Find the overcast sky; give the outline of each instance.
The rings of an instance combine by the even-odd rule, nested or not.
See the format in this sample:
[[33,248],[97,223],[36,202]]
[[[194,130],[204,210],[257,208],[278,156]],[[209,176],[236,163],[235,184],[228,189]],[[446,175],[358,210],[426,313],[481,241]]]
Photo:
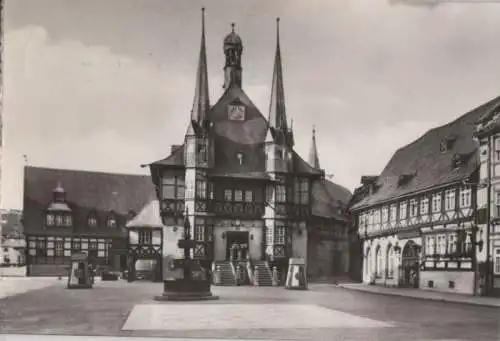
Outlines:
[[3,208],[22,207],[22,173],[25,153],[30,165],[131,173],[146,173],[138,165],[166,157],[171,144],[181,143],[192,103],[200,38],[200,7],[205,6],[211,102],[215,103],[222,93],[223,39],[234,21],[244,44],[243,67],[243,89],[267,117],[275,44],[275,18],[279,15],[287,113],[294,121],[297,151],[306,159],[311,142],[312,125],[316,124],[320,163],[336,182],[352,190],[358,184],[361,174],[379,174],[396,149],[414,140],[434,126],[443,124],[500,94],[500,4],[485,4],[474,0],[443,4],[433,7],[391,5],[388,0],[311,1],[297,0],[227,1],[104,0],[6,0],[4,143],[2,190]]

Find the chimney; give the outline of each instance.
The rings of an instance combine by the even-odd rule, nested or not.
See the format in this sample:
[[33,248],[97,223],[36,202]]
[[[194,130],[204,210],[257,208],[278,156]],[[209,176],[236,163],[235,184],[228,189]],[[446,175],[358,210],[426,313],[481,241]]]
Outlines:
[[182,147],[182,145],[171,145],[171,151],[170,151],[172,155],[177,149],[178,149]]

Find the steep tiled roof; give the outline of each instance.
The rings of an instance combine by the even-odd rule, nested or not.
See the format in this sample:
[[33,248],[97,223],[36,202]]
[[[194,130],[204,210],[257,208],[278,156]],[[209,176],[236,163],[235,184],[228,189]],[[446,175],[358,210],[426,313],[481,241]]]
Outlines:
[[[210,135],[213,139],[215,144],[214,167],[210,172],[215,176],[222,176],[252,178],[267,178],[265,171],[265,152],[263,147],[268,130],[268,122],[242,89],[233,83],[224,93],[218,101],[209,111],[208,118],[213,124],[210,130]],[[184,166],[184,144],[167,157],[161,160],[151,163],[150,166]],[[295,172],[303,174],[321,174],[321,172],[311,167],[294,151],[292,155],[292,167]],[[245,121],[232,121],[228,119],[228,104],[238,102],[245,104]],[[242,153],[244,158],[241,165],[236,153]]]
[[170,155],[163,159],[151,163],[151,165],[168,166],[179,166],[184,167],[184,145],[181,145],[181,146],[173,151]]
[[325,179],[321,179],[314,182],[312,186],[312,214],[318,217],[333,218],[339,220],[347,221],[348,219],[345,214],[345,210],[351,197],[350,191],[343,187]]
[[[473,133],[476,121],[496,103],[500,100],[500,97],[488,102],[447,124],[430,130],[417,140],[397,150],[376,181],[373,194],[367,196],[351,207],[355,209],[370,206],[418,191],[429,189],[436,186],[459,181],[468,177],[478,168],[478,162],[476,152],[477,144],[473,139]],[[453,167],[453,159],[458,156],[462,159],[463,164],[458,167]],[[442,145],[447,145],[447,151],[441,151]]]
[[[154,187],[149,176],[141,175],[118,174],[84,171],[31,167],[25,167],[23,225],[25,233],[44,233],[44,212],[53,201],[53,190],[60,181],[66,193],[66,200],[73,213],[73,220],[74,230],[79,232],[100,233],[107,234],[111,232],[104,227],[106,219],[112,211],[117,215],[118,224],[123,227],[130,212],[138,212],[146,203],[155,198]],[[102,229],[90,229],[87,225],[87,220],[91,211],[95,213]],[[62,229],[61,233],[70,233],[72,232]]]
[[135,217],[126,224],[127,228],[141,227],[150,228],[162,228],[163,226],[160,216],[160,205],[158,200],[152,200],[144,207],[142,209]]

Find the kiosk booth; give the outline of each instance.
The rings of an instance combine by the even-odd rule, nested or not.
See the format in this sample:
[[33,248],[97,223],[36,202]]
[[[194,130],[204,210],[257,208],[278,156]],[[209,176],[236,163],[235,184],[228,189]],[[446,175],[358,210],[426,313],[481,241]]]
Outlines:
[[85,253],[76,253],[71,255],[71,261],[69,269],[68,281],[67,286],[68,289],[81,289],[92,288],[93,284],[93,275],[89,265],[88,255]]
[[286,281],[285,288],[288,289],[303,290],[307,290],[306,264],[305,260],[301,258],[289,258],[289,266]]

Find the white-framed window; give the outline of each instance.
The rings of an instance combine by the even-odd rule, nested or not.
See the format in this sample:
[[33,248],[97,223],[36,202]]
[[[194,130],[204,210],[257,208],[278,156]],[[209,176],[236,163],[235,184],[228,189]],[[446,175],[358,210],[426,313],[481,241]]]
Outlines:
[[370,229],[374,224],[374,212],[372,209],[369,214],[369,217],[368,222]]
[[67,226],[71,226],[72,224],[72,216],[70,215],[65,215],[64,218],[64,225]]
[[365,214],[360,214],[358,218],[359,222],[359,226],[360,228],[364,228],[365,226]]
[[150,230],[143,230],[138,232],[138,241],[140,245],[151,245],[152,243],[152,231]]
[[244,201],[243,200],[243,191],[241,190],[235,190],[234,193],[234,200],[238,202]]
[[437,239],[438,243],[438,254],[442,255],[446,254],[446,246],[447,244],[446,235],[438,235]]
[[463,208],[470,207],[471,205],[471,189],[469,188],[462,188],[460,192],[460,207]]
[[434,213],[441,212],[442,208],[441,203],[441,193],[437,193],[432,196],[432,212]]
[[410,214],[409,212],[410,217],[416,217],[418,214],[418,201],[415,199],[411,199],[410,202]]
[[46,216],[46,225],[49,226],[53,226],[55,223],[55,219],[53,214],[52,213],[48,213]]
[[397,205],[395,204],[391,204],[390,207],[390,220],[392,221],[396,221],[397,217]]
[[196,198],[202,199],[206,199],[207,197],[207,182],[204,180],[196,180]]
[[448,254],[452,254],[456,252],[457,250],[457,237],[455,233],[450,233],[448,236]]
[[380,209],[376,209],[374,212],[374,225],[377,226],[380,224]]
[[93,227],[92,228],[97,226],[98,224],[97,218],[95,214],[90,214],[88,218],[88,220],[87,222],[89,227]]
[[386,223],[388,221],[389,215],[389,211],[388,207],[383,207],[382,210],[382,223]]
[[280,185],[276,185],[276,201],[280,203],[282,203],[286,202],[286,186],[284,185],[278,184]]
[[447,211],[456,209],[455,208],[455,189],[445,190],[445,210]]
[[429,204],[429,199],[426,197],[422,198],[421,197],[420,204],[420,213],[421,215],[425,215],[428,214]]
[[253,191],[251,190],[246,190],[245,193],[245,202],[252,202],[253,200]]
[[284,226],[281,224],[277,224],[276,229],[276,237],[275,244],[285,244],[285,226]]
[[500,192],[496,192],[495,195],[495,211],[496,217],[500,217]]
[[435,252],[435,241],[436,239],[434,235],[429,235],[431,236],[426,236],[425,250],[425,254],[428,255],[433,255]]
[[273,244],[273,240],[274,240],[273,236],[273,232],[274,232],[272,227],[267,227],[266,230],[266,245],[270,245]]
[[500,137],[496,137],[495,140],[495,161],[500,161]]
[[230,189],[225,189],[224,193],[224,197],[225,201],[232,201],[232,190]]
[[63,219],[62,215],[58,214],[55,217],[55,222],[56,226],[62,226],[63,224]]
[[108,228],[115,228],[117,224],[116,219],[114,216],[115,215],[111,215],[107,218],[107,222],[106,224]]
[[195,227],[194,236],[194,240],[197,241],[204,241],[204,226],[202,225],[196,225]]
[[495,247],[493,256],[494,272],[495,275],[500,275],[500,248],[496,248]]
[[400,220],[406,219],[407,217],[407,202],[405,201],[400,203]]

